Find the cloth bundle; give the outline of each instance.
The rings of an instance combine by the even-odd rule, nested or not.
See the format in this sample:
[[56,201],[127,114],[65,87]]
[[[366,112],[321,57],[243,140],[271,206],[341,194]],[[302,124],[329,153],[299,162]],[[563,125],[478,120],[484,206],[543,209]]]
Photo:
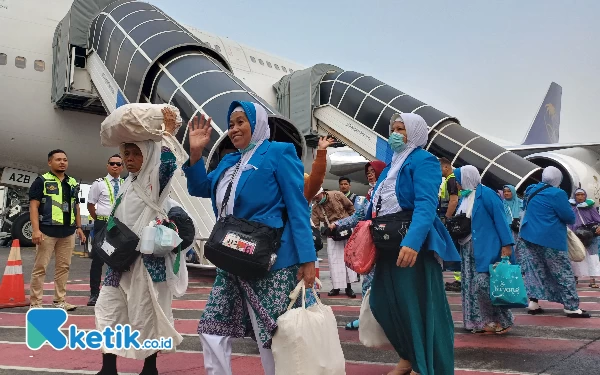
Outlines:
[[165,131],[162,109],[166,107],[170,108],[176,115],[177,131],[181,125],[182,121],[178,107],[166,104],[130,103],[119,107],[113,112],[102,122],[100,134],[101,140],[101,144],[106,147],[118,147],[124,143],[132,143],[146,141],[160,142],[163,138],[164,129]]

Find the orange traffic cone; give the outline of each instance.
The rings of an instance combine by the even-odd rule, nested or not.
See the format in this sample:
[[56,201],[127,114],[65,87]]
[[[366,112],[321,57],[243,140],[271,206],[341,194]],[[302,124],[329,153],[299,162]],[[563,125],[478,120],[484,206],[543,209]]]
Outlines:
[[0,308],[28,306],[30,302],[26,299],[25,292],[24,278],[23,274],[19,240],[15,239],[12,244],[11,250],[9,256],[2,281],[0,285]]

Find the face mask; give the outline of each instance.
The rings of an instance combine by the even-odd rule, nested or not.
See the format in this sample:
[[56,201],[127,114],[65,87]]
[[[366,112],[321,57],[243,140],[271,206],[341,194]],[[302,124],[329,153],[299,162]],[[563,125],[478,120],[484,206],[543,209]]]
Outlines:
[[406,146],[403,135],[398,133],[393,133],[388,137],[388,142],[391,148],[394,152],[399,152],[403,150]]
[[319,205],[323,205],[321,204],[325,203],[326,199],[326,197],[324,194],[322,198],[318,203]]
[[461,197],[465,197],[469,196],[472,192],[472,190],[461,190],[459,194]]
[[370,188],[371,187],[373,187],[377,184],[375,183],[369,183]]

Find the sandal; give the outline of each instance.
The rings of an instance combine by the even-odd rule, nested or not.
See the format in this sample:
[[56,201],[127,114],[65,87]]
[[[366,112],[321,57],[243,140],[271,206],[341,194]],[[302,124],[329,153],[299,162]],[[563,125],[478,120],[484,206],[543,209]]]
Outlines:
[[582,310],[582,313],[571,313],[565,315],[569,318],[591,318],[591,315],[584,310]]
[[510,331],[512,327],[508,326],[510,327],[506,327],[498,329],[495,333],[499,335],[501,335],[506,333]]
[[528,309],[528,314],[533,315],[543,314],[544,312],[545,311],[541,308],[536,308],[538,309],[532,310]]
[[358,330],[359,328],[359,320],[357,319],[347,324],[345,328],[347,330]]
[[398,364],[391,372],[387,373],[387,375],[402,375],[417,374],[413,372],[411,367],[405,368],[398,368]]

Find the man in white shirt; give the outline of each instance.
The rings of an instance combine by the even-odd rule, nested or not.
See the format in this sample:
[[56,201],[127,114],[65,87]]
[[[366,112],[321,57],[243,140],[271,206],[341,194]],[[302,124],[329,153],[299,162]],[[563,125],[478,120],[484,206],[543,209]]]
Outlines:
[[[120,176],[123,170],[123,162],[120,155],[114,154],[108,161],[107,166],[108,174],[106,177],[95,180],[89,191],[87,207],[90,215],[94,220],[94,234],[98,233],[101,228],[105,225],[111,212],[120,188],[124,180]],[[104,264],[103,260],[98,256],[98,252],[93,245],[91,254],[92,260],[90,271],[90,283],[91,295],[87,305],[90,306],[95,306],[100,290],[102,271]]]

